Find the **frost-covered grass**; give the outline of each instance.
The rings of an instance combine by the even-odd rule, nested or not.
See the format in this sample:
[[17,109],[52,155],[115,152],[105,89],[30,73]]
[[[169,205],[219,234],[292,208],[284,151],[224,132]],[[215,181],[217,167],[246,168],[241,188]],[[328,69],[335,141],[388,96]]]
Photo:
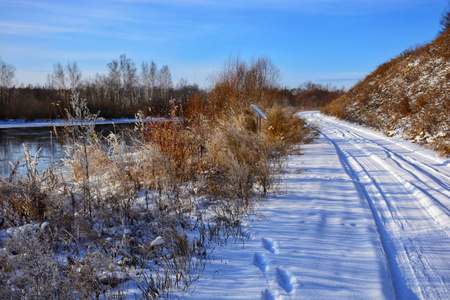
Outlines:
[[[38,154],[33,154],[24,149],[24,154],[16,166],[25,168],[25,172],[14,172],[0,181],[0,203],[2,226],[0,232],[0,263],[0,297],[5,299],[42,298],[49,299],[139,297],[146,299],[179,297],[198,279],[207,263],[212,260],[213,248],[230,243],[245,243],[248,236],[241,226],[248,214],[254,211],[255,205],[273,186],[284,156],[291,151],[292,146],[310,138],[309,131],[292,111],[275,106],[266,112],[270,120],[259,134],[251,125],[252,120],[236,114],[227,121],[219,120],[213,124],[204,118],[181,121],[156,122],[139,116],[135,131],[129,133],[134,143],[130,146],[113,133],[107,138],[109,149],[104,152],[94,129],[98,117],[89,113],[85,101],[74,94],[72,98],[72,109],[66,113],[70,124],[60,138],[65,143],[68,157],[62,166],[37,173]],[[175,119],[179,113],[179,107],[174,103],[172,114]]]
[[207,266],[202,277],[195,284],[195,292],[187,294],[185,298],[194,300],[259,299],[447,299],[449,294],[450,262],[448,258],[450,247],[449,229],[450,223],[450,188],[447,184],[450,180],[449,159],[439,157],[438,153],[401,139],[386,136],[369,128],[342,121],[314,112],[303,112],[301,115],[318,124],[321,134],[313,143],[302,146],[303,155],[290,155],[285,167],[283,179],[279,187],[280,191],[260,203],[258,212],[265,217],[253,222],[245,222],[243,227],[252,234],[244,247],[231,246],[218,249],[214,253],[216,260]]

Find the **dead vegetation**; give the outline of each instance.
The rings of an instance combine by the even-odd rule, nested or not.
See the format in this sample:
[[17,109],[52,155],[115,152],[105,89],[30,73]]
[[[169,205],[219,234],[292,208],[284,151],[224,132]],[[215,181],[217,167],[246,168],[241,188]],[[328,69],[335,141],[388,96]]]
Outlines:
[[450,155],[450,89],[450,31],[447,27],[435,40],[428,44],[416,46],[406,50],[397,57],[381,65],[372,73],[342,96],[329,104],[323,111],[339,118],[367,125],[378,129],[389,135],[398,135],[438,151],[443,155]]
[[[170,119],[146,119],[140,112],[136,129],[128,134],[133,143],[126,143],[119,135],[111,134],[102,142],[94,130],[96,116],[89,113],[85,101],[74,94],[72,98],[72,110],[66,112],[71,123],[62,136],[69,156],[59,169],[51,168],[41,174],[36,171],[37,153],[34,158],[24,147],[24,154],[9,178],[2,178],[0,184],[0,203],[2,226],[0,232],[0,297],[4,299],[57,299],[122,298],[130,286],[139,291],[137,296],[148,299],[180,297],[200,276],[214,248],[231,242],[244,244],[249,235],[241,227],[243,219],[253,212],[259,200],[269,192],[286,156],[297,145],[308,140],[312,136],[293,110],[274,105],[266,97],[276,78],[276,69],[265,59],[255,61],[248,65],[237,60],[229,62],[206,99],[196,95],[183,108],[181,102],[173,101]],[[249,109],[249,103],[255,103],[267,112],[268,120],[264,122],[261,132],[257,131],[254,112]]]

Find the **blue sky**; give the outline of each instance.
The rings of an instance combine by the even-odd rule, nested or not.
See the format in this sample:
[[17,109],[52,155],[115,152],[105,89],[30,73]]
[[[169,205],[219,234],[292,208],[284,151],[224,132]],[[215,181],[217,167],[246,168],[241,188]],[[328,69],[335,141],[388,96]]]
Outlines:
[[268,57],[280,70],[282,86],[295,87],[306,81],[350,87],[384,62],[394,57],[410,46],[427,42],[435,38],[440,28],[439,21],[448,4],[448,0],[207,0],[76,0],[0,0],[0,55],[3,61],[16,67],[16,83],[33,84],[45,82],[47,74],[52,72],[54,63],[77,62],[85,78],[107,72],[107,64],[124,53],[139,67],[143,61],[153,61],[160,67],[168,64],[175,85],[182,77],[203,87],[209,87],[209,79],[230,56],[239,56],[245,60],[262,56]]

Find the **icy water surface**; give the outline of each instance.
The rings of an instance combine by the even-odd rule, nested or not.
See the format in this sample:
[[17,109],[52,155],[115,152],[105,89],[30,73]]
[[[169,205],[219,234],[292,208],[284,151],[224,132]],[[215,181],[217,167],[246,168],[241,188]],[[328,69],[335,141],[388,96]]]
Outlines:
[[[40,149],[37,170],[40,171],[46,170],[50,163],[57,164],[64,157],[65,153],[64,147],[60,141],[55,135],[53,127],[20,127],[18,128],[0,128],[0,175],[3,177],[8,177],[12,169],[10,162],[14,164],[24,153],[23,144],[26,144],[28,149],[33,157]],[[112,125],[97,125],[96,130],[103,135],[107,135],[110,131],[118,132],[131,127],[132,129],[133,124],[120,124],[115,127]]]

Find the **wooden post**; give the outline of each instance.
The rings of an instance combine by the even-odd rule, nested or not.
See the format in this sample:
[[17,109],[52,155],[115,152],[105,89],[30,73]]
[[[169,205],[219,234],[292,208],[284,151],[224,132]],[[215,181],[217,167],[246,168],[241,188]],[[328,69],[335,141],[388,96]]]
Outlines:
[[267,120],[267,118],[265,114],[255,105],[251,104],[251,108],[256,112],[257,116],[257,133],[259,134],[261,132],[262,124],[262,120]]

